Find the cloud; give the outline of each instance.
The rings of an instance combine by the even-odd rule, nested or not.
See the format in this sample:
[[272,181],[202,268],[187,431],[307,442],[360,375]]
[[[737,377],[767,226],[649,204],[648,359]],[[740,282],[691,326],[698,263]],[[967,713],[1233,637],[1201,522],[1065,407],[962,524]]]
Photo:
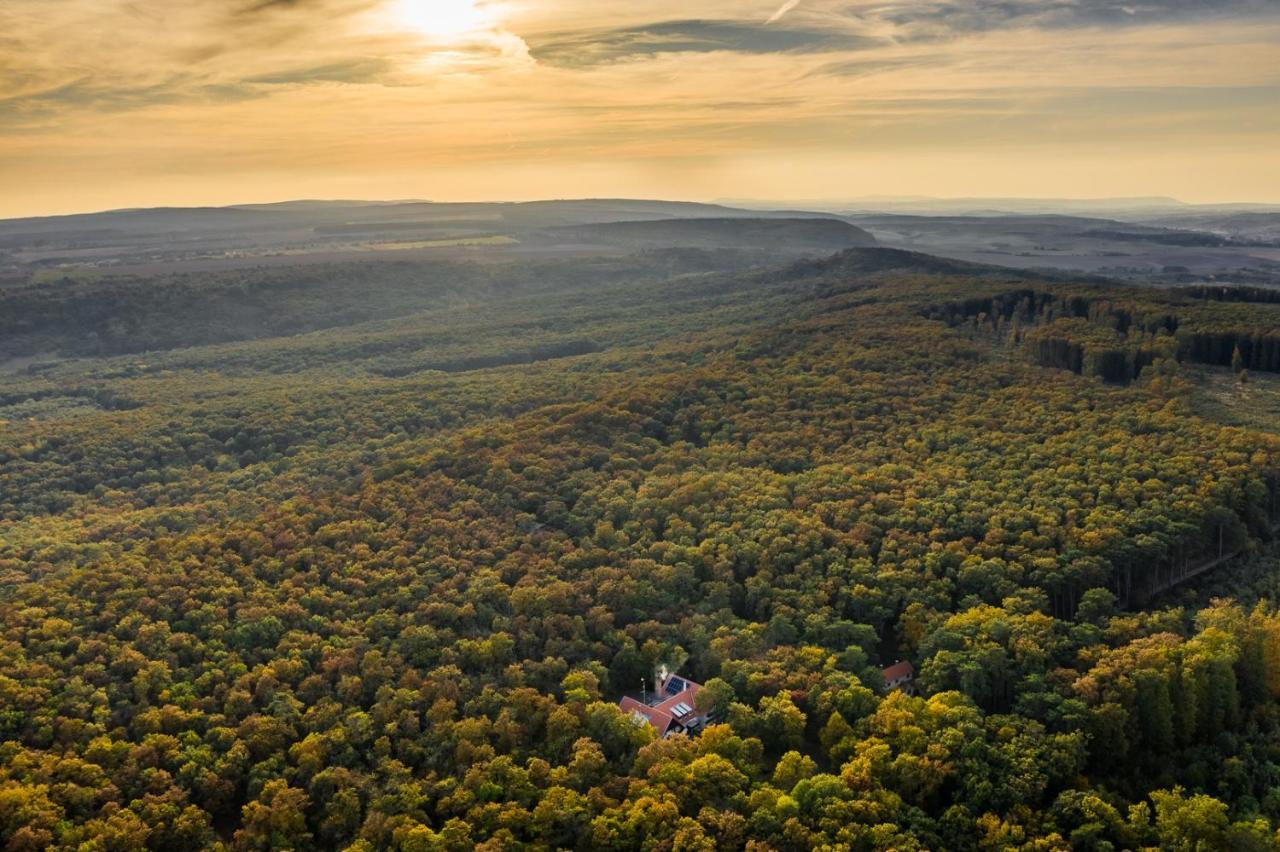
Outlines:
[[667,54],[724,52],[750,54],[812,53],[859,49],[878,44],[877,40],[832,27],[789,27],[730,20],[669,20],[632,27],[553,34],[542,41],[530,39],[531,54],[538,61],[566,67],[582,67]]
[[241,14],[252,14],[284,8],[291,8],[299,5],[300,0],[263,0],[248,6],[240,10]]
[[310,14],[321,13],[328,15],[346,15],[376,6],[381,0],[257,0],[246,5],[241,4],[233,11],[236,17],[254,17],[267,13],[304,11]]
[[323,82],[347,83],[351,84],[376,82],[394,69],[393,63],[384,58],[368,58],[341,62],[310,66],[263,74],[245,79],[244,83],[270,85],[294,85]]
[[768,25],[775,24],[796,8],[800,4],[801,0],[786,0],[773,15],[768,18],[765,23]]
[[932,53],[927,55],[886,57],[842,60],[825,64],[815,69],[807,77],[830,76],[851,79],[870,77],[878,74],[907,69],[938,67],[948,64],[948,59],[940,54]]
[[251,88],[235,83],[219,84],[199,83],[184,79],[172,79],[149,85],[122,86],[99,83],[90,77],[84,77],[47,89],[0,98],[0,115],[38,119],[55,115],[67,108],[108,112],[125,111],[153,106],[186,103],[231,103],[259,97]]
[[791,24],[790,17],[804,0],[784,0],[763,23],[730,17],[698,19],[661,19],[618,27],[552,31],[528,38],[533,58],[546,64],[568,68],[584,68],[666,55],[721,52],[755,55],[854,52],[895,44],[909,44],[1014,29],[1068,30],[1095,27],[1134,27],[1271,17],[1280,19],[1280,0],[1026,0],[808,0],[803,24]]
[[1235,19],[1251,17],[1280,16],[1280,4],[1273,0],[932,0],[928,2],[901,1],[862,3],[848,8],[851,15],[862,20],[879,20],[915,33],[972,33],[1014,28],[1063,29],[1102,26],[1141,26],[1213,19]]

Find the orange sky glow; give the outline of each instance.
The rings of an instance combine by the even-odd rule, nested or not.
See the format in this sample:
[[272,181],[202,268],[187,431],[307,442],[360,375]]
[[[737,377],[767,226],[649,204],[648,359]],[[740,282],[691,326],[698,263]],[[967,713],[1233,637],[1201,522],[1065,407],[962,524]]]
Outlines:
[[694,0],[230,0],[7,0],[0,4],[0,216],[23,216],[131,206],[222,204],[295,198],[404,198],[482,200],[601,196],[838,200],[873,195],[1094,197],[1162,195],[1190,201],[1280,201],[1280,3],[1270,0],[842,0]]

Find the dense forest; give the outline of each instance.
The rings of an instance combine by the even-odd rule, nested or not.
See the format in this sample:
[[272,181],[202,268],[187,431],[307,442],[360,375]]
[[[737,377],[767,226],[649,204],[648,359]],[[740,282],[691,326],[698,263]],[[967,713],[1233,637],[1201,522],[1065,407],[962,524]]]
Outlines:
[[[85,281],[5,292],[0,352],[96,356],[11,362],[0,375],[0,840],[6,849],[515,849],[1280,850],[1280,422],[1250,415],[1280,380],[1280,305],[1268,290],[1157,290],[1014,273],[868,247],[775,269],[731,253],[661,252],[585,263],[329,265],[226,276]],[[704,684],[697,701],[713,722],[697,735],[659,738],[616,705],[662,666]],[[902,659],[916,667],[916,694],[886,690],[881,668]],[[261,314],[245,335],[228,307],[252,295]]]
[[675,276],[750,266],[764,256],[761,251],[708,249],[669,249],[621,259],[597,257],[498,264],[445,259],[411,262],[395,259],[312,263],[260,268],[191,271],[176,264],[166,273],[105,274],[98,270],[40,270],[41,274],[13,284],[0,283],[0,356],[62,355],[105,356],[284,336],[396,317],[445,306],[472,306],[517,293],[538,293],[550,287],[560,293],[571,289],[624,281],[630,283],[662,281]]

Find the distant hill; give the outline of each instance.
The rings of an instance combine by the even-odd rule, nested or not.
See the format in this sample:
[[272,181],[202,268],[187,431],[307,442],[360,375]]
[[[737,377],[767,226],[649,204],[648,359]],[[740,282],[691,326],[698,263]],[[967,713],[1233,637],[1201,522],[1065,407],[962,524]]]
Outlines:
[[[420,201],[386,202],[344,201],[298,201],[269,204],[214,207],[127,209],[60,216],[0,220],[0,239],[61,232],[110,231],[118,236],[235,231],[240,228],[295,229],[346,224],[435,222],[467,220],[500,221],[510,228],[525,229],[620,221],[705,218],[770,218],[795,216],[795,212],[743,210],[713,204],[625,199],[583,199],[511,203],[489,202],[444,203]],[[832,214],[805,212],[805,216],[836,219]]]
[[1267,283],[1280,269],[1271,258],[1269,237],[1276,235],[1266,214],[1153,220],[1106,218],[1055,214],[966,216],[877,213],[847,216],[849,221],[873,234],[880,244],[949,258],[1026,269],[1060,269],[1154,283],[1182,283],[1226,275],[1241,283]]
[[467,305],[500,303],[516,296],[531,297],[545,291],[590,291],[623,285],[635,286],[696,274],[722,273],[756,267],[762,253],[689,248],[651,251],[629,257],[587,257],[478,263],[447,258],[400,260],[378,253],[347,261],[211,271],[88,275],[47,279],[36,282],[14,281],[0,288],[0,361],[40,354],[93,357],[288,336]]
[[1017,273],[1009,268],[945,258],[918,252],[882,247],[864,247],[849,249],[828,257],[798,262],[785,269],[785,274],[797,278],[833,276],[867,275],[891,271],[943,275],[961,274],[976,275],[995,274],[1005,276]]
[[[627,223],[660,220],[792,219],[798,216],[839,222],[839,217],[825,213],[743,210],[702,203],[617,199],[584,199],[505,203],[442,203],[415,201],[377,203],[357,201],[304,201],[216,208],[165,208],[121,210],[53,217],[0,220],[0,252],[9,252],[17,265],[49,267],[106,263],[131,267],[221,259],[229,252],[242,256],[287,251],[291,254],[319,252],[343,252],[359,246],[384,242],[434,242],[501,237],[519,242],[531,239],[545,245],[547,229],[621,222]],[[834,251],[857,243],[828,235],[817,239],[803,250]],[[698,244],[720,246],[726,243],[723,235]],[[721,232],[733,230],[722,224]]]
[[310,200],[216,208],[165,208],[126,210],[58,217],[0,220],[0,288],[72,278],[232,270],[268,266],[298,266],[359,261],[372,251],[407,260],[557,258],[588,255],[601,256],[674,247],[738,253],[730,266],[742,269],[748,252],[758,255],[745,265],[776,266],[806,256],[833,254],[851,248],[890,247],[958,260],[1031,270],[1056,269],[1170,286],[1224,279],[1253,286],[1280,285],[1280,213],[1195,206],[1121,209],[1120,204],[1159,201],[1155,199],[1119,199],[1102,215],[1080,215],[1085,208],[1063,202],[1062,210],[974,215],[942,210],[835,214],[794,208],[748,209],[692,202],[600,198],[501,203],[445,203],[411,200],[382,202]]
[[1181,229],[1193,228],[1223,235],[1235,241],[1280,245],[1280,211],[1267,211],[1204,213],[1197,211],[1189,213],[1170,214],[1145,220],[1150,224]]
[[682,246],[702,248],[744,248],[807,252],[832,252],[854,247],[876,246],[876,239],[866,231],[841,220],[822,218],[725,218],[666,219],[646,221],[624,221],[548,229],[543,234],[544,238],[562,242],[579,242],[587,244],[605,244],[628,248],[642,248],[652,246]]

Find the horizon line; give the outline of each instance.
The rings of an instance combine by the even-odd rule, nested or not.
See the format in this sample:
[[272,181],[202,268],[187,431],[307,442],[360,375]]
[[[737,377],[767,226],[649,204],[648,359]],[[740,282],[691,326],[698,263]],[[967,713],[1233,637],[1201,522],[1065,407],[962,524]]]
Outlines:
[[143,212],[228,210],[282,206],[294,204],[334,205],[353,204],[395,206],[417,204],[440,205],[512,205],[540,203],[620,202],[686,204],[727,207],[774,205],[770,209],[780,210],[808,206],[819,208],[843,207],[861,204],[925,204],[1027,203],[1080,205],[1097,204],[1113,205],[1126,203],[1191,208],[1236,207],[1280,208],[1280,201],[1206,201],[1188,202],[1174,196],[1151,195],[1099,196],[939,196],[876,194],[826,199],[799,199],[738,197],[694,198],[625,196],[619,195],[508,198],[496,199],[348,198],[291,197],[223,204],[188,204],[131,205],[53,213],[38,213],[15,216],[0,216],[0,222],[7,222]]

